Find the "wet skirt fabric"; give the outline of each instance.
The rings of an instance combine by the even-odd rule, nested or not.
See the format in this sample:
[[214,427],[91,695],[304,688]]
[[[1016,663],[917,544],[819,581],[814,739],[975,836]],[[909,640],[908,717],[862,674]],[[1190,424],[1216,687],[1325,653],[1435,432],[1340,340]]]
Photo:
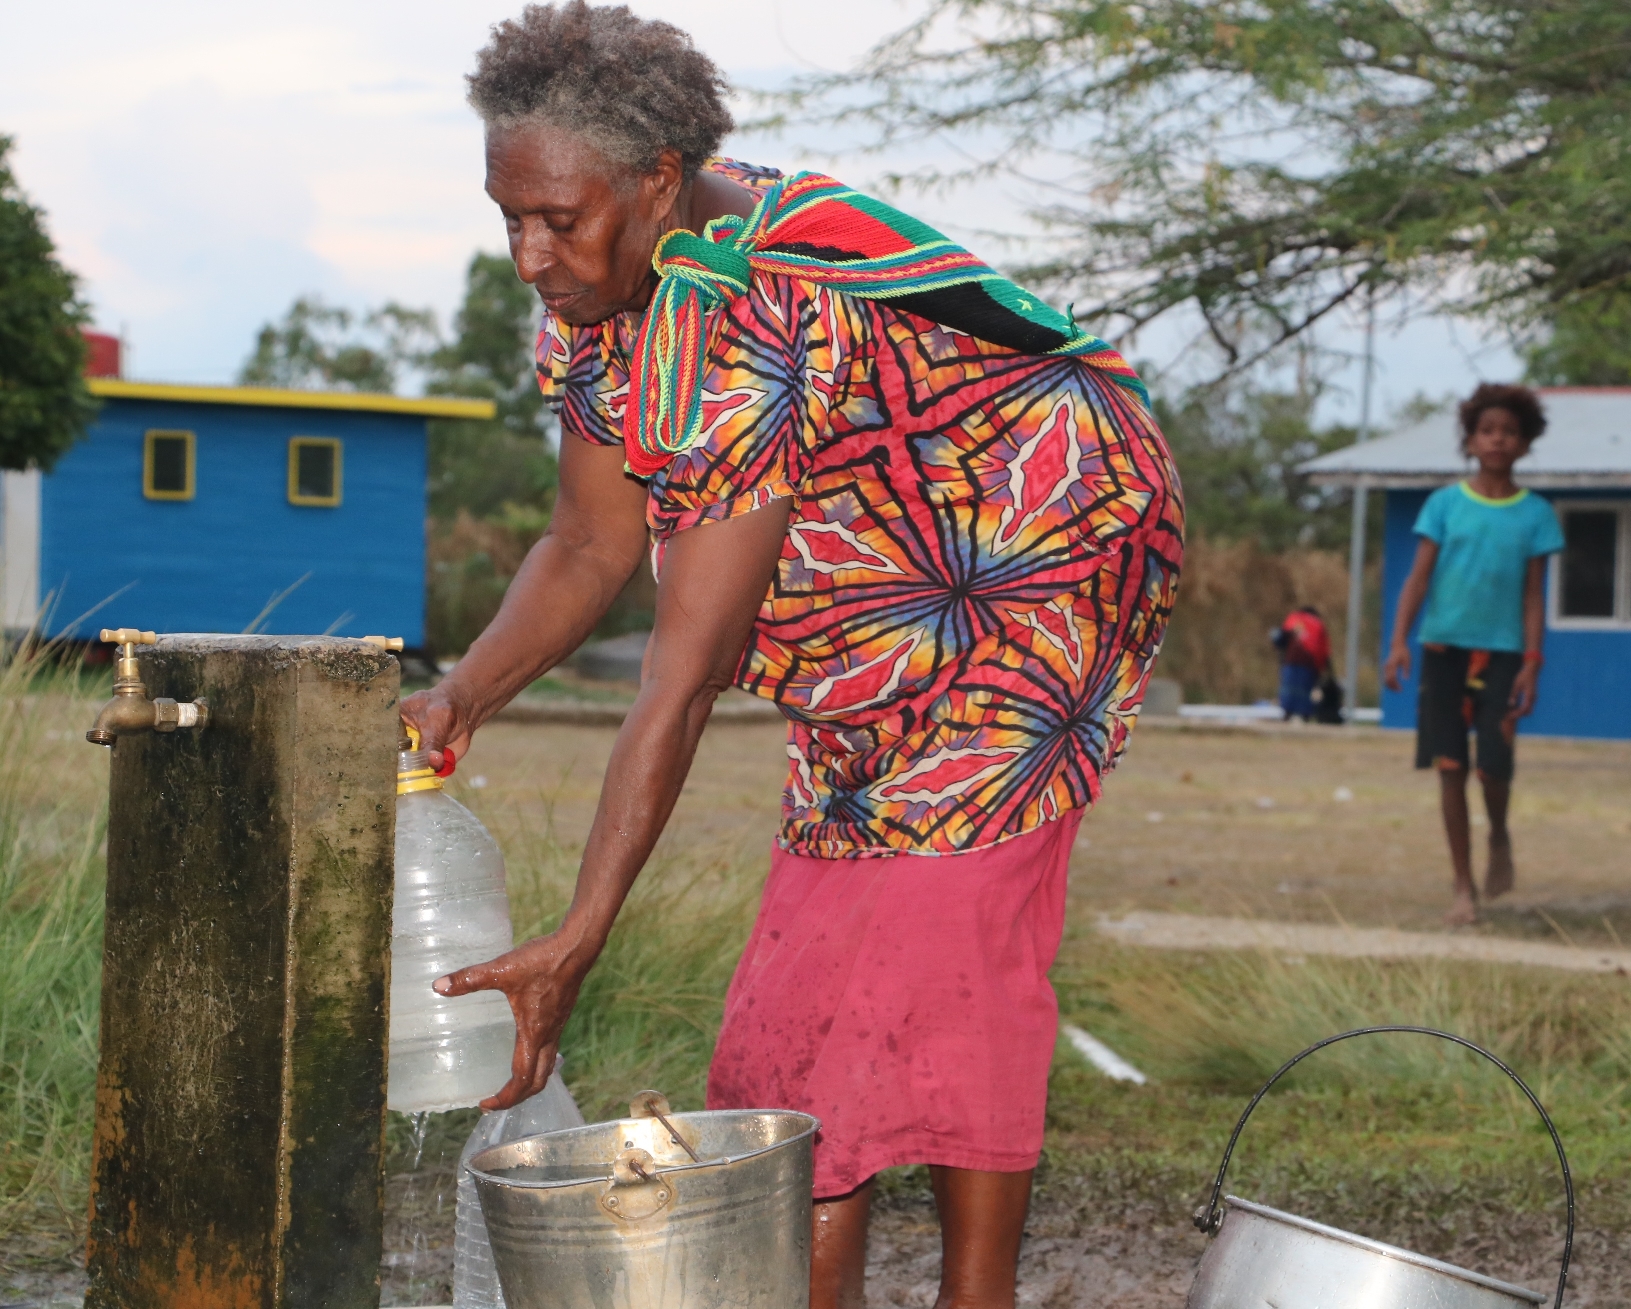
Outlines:
[[1078,809],[1018,837],[960,855],[822,859],[776,849],[756,925],[728,992],[724,1021],[709,1076],[708,1108],[790,1108],[822,1119],[815,1150],[815,1196],[845,1195],[884,1168],[920,1162],[989,1171],[1023,1171],[1035,1166],[1042,1145],[1048,1074],[1057,1032],[1057,1001],[1047,976],[1061,940],[1070,850],[1083,812]]

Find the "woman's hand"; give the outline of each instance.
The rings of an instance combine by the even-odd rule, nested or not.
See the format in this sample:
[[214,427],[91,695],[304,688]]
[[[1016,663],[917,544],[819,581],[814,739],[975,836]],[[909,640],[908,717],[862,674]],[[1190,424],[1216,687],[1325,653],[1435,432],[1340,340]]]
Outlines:
[[429,752],[431,766],[439,771],[444,767],[444,752],[451,754],[455,760],[464,757],[468,750],[473,726],[469,698],[451,677],[433,687],[414,693],[402,701],[399,708],[402,719],[419,731],[422,749]]
[[727,521],[688,528],[669,539],[658,594],[656,619],[640,690],[613,747],[594,820],[585,847],[573,900],[557,933],[529,941],[489,963],[460,970],[435,983],[439,994],[458,995],[478,990],[500,990],[509,998],[518,1034],[510,1081],[481,1106],[486,1109],[508,1108],[542,1089],[553,1067],[560,1039],[586,974],[608,938],[620,908],[658,838],[677,799],[715,697],[729,685],[775,571],[790,514],[789,500],[780,500]]
[[499,990],[507,997],[515,1018],[517,1034],[510,1079],[497,1093],[480,1103],[483,1110],[507,1109],[540,1092],[553,1072],[562,1033],[576,1001],[582,982],[599,951],[598,944],[591,950],[581,938],[563,928],[553,934],[532,939],[489,962],[462,969],[437,980],[434,988],[441,995],[456,996],[483,990]]
[[1408,645],[1403,642],[1395,641],[1383,666],[1383,678],[1386,685],[1390,690],[1397,692],[1401,690],[1403,679],[1409,677],[1411,671],[1412,659]]
[[444,766],[443,751],[463,759],[473,732],[528,684],[582,644],[646,556],[645,487],[623,473],[623,447],[595,447],[577,436],[566,436],[560,444],[560,484],[549,528],[528,553],[492,622],[439,685],[403,699],[400,714],[421,733],[421,741],[438,771]]

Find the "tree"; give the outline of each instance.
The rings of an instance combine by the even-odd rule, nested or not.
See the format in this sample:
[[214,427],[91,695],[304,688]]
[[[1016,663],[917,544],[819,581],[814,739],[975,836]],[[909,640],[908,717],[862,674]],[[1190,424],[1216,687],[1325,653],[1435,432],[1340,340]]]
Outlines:
[[540,308],[534,290],[519,280],[509,257],[476,253],[468,267],[464,300],[454,322],[455,337],[430,355],[430,393],[492,399],[499,413],[495,423],[440,419],[431,425],[431,506],[434,516],[451,519],[461,508],[481,519],[500,514],[510,505],[510,519],[541,518],[552,502],[557,478],[555,457],[549,442],[550,423],[535,376],[534,353]]
[[1215,385],[1190,391],[1174,401],[1156,395],[1156,415],[1182,473],[1188,533],[1213,540],[1254,540],[1264,551],[1277,552],[1299,547],[1345,549],[1350,528],[1348,493],[1316,489],[1296,470],[1305,460],[1352,443],[1356,436],[1353,428],[1341,426],[1316,427],[1311,419],[1319,394],[1313,387],[1290,392]]
[[433,311],[409,309],[393,302],[358,316],[342,307],[328,306],[316,295],[297,298],[280,324],[267,323],[258,333],[255,349],[240,371],[241,385],[296,389],[394,392],[401,368],[417,366],[438,343],[438,331]]
[[1528,380],[1539,385],[1631,386],[1631,296],[1594,297],[1560,307],[1544,333],[1525,350]]
[[933,133],[954,136],[965,149],[987,146],[985,169],[1045,170],[1055,189],[1041,216],[1064,241],[1028,274],[1079,291],[1078,316],[1107,330],[1136,328],[1182,305],[1197,310],[1227,369],[1242,369],[1296,339],[1366,289],[1415,312],[1443,309],[1501,318],[1521,342],[1599,315],[1620,323],[1631,315],[1631,7],[1618,0],[932,0],[924,18],[878,47],[857,74],[805,84],[800,101],[828,105],[834,118],[871,122],[879,146]]
[[13,139],[0,134],[0,469],[48,468],[82,435],[98,408],[83,379],[86,346],[80,329],[89,319],[89,310],[79,297],[76,277],[58,262],[40,212],[22,194],[6,161]]

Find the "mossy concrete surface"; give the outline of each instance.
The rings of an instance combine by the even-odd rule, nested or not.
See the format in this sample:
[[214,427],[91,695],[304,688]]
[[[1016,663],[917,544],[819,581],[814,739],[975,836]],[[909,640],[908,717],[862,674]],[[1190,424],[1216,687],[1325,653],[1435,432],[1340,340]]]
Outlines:
[[107,909],[89,1244],[89,1309],[347,1309],[378,1304],[382,1226],[383,1141],[399,671],[395,659],[358,641],[325,638],[167,637],[140,656],[149,695],[209,699],[207,729],[125,737],[113,749],[109,822]]

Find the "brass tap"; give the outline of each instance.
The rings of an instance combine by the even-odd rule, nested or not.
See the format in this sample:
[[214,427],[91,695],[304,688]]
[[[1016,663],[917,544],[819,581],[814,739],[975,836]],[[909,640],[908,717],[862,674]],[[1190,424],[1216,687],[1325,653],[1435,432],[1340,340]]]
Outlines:
[[208,703],[201,698],[191,702],[181,702],[167,698],[149,699],[135,652],[135,646],[157,644],[155,632],[121,628],[101,630],[101,641],[119,645],[112,699],[103,706],[86,738],[90,743],[112,747],[118,736],[151,731],[166,733],[182,728],[204,729],[208,722]]

